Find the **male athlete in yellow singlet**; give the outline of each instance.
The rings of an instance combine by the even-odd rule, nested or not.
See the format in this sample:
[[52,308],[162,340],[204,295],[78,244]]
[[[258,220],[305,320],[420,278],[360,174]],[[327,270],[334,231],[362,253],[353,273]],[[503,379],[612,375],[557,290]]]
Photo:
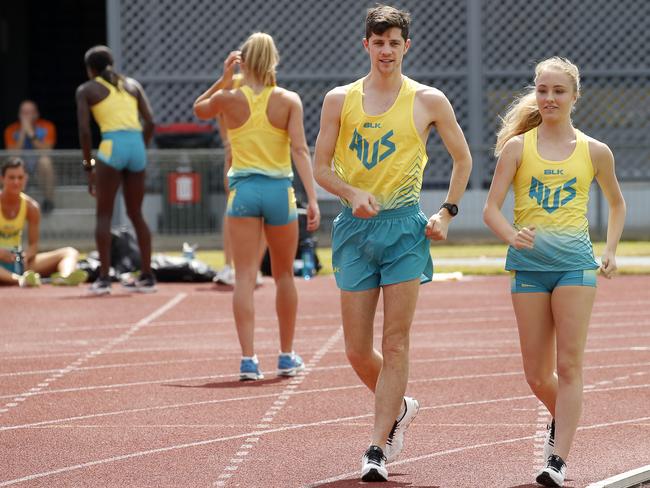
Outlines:
[[[365,481],[385,481],[388,476],[384,462],[394,460],[402,449],[405,430],[416,415],[419,405],[414,398],[404,397],[408,376],[409,332],[415,309],[420,282],[430,281],[433,272],[428,240],[446,240],[449,222],[458,211],[458,204],[465,190],[471,169],[471,155],[450,103],[441,91],[418,83],[402,75],[401,63],[411,44],[409,36],[410,15],[387,5],[368,10],[364,47],[370,56],[371,68],[367,76],[351,84],[333,89],[325,97],[315,155],[315,176],[321,186],[341,198],[345,210],[334,221],[332,235],[333,265],[337,284],[341,291],[342,316],[347,356],[358,376],[375,394],[375,417],[371,445],[363,456],[361,477]],[[418,207],[423,171],[427,160],[426,142],[430,129],[434,124],[453,161],[453,169],[447,197],[439,212],[427,219]],[[383,289],[384,317],[381,353],[373,348],[373,321],[381,288]]]

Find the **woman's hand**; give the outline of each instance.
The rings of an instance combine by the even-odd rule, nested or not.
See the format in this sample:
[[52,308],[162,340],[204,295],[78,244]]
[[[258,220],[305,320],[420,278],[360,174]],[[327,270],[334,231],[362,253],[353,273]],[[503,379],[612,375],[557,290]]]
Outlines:
[[95,178],[95,169],[91,169],[93,170],[87,171],[88,185],[88,191],[91,196],[95,197],[96,193]]
[[315,200],[308,202],[307,213],[307,230],[312,232],[318,229],[320,224],[320,212],[318,202]]
[[222,80],[226,86],[229,86],[232,79],[234,75],[235,69],[237,65],[241,64],[241,51],[231,51],[224,62]]
[[534,245],[535,235],[536,235],[534,226],[529,227],[524,227],[517,232],[510,241],[509,244],[513,247],[518,250],[525,249],[532,249]]
[[609,251],[605,251],[601,259],[600,273],[607,279],[611,279],[617,270],[617,265],[616,263],[615,254]]

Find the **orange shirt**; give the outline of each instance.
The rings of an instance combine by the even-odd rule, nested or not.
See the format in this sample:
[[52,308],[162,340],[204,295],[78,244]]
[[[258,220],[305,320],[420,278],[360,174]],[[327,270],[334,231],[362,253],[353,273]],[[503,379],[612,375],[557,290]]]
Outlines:
[[[5,148],[8,149],[35,149],[30,140],[26,138],[25,139],[22,147],[17,146],[20,135],[21,127],[20,121],[16,121],[8,126],[5,130],[4,134]],[[35,138],[42,142],[46,143],[53,147],[56,142],[56,129],[53,123],[44,119],[38,119],[33,125],[35,136]]]

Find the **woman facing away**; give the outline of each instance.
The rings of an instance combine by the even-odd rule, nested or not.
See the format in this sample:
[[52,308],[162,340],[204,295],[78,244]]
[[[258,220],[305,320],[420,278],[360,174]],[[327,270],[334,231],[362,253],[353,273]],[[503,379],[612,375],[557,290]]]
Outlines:
[[[614,158],[608,146],[574,128],[570,116],[580,95],[580,78],[578,68],[567,59],[553,57],[536,64],[534,88],[513,102],[503,119],[496,143],[497,164],[483,213],[485,222],[496,235],[509,244],[505,268],[511,272],[512,301],[518,326],[525,376],[532,391],[547,408],[553,419],[548,428],[544,446],[545,465],[535,479],[540,485],[554,487],[563,486],[567,459],[581,414],[583,389],[583,358],[589,322],[596,291],[596,273],[599,266],[594,257],[586,215],[590,185],[595,177],[609,205],[607,240],[600,267],[601,274],[610,279],[617,269],[615,252],[623,230],[626,208],[614,169]],[[514,226],[504,217],[501,208],[511,184],[514,192]]]
[[[263,32],[250,35],[239,51],[232,51],[225,61],[223,75],[194,102],[194,112],[200,119],[207,120],[219,116],[226,130],[232,156],[232,165],[228,173],[230,191],[227,210],[235,273],[233,311],[242,352],[240,380],[257,380],[263,378],[254,349],[254,291],[259,263],[259,246],[261,234],[265,235],[270,252],[273,278],[276,284],[276,309],[281,340],[276,374],[291,377],[304,367],[303,361],[293,350],[297,305],[297,294],[293,276],[293,265],[298,243],[298,226],[295,196],[291,185],[293,160],[308,197],[307,227],[311,232],[319,227],[320,215],[314,185],[310,155],[304,134],[302,105],[298,94],[276,86],[276,68],[279,56],[272,37]],[[232,80],[236,64],[240,66],[243,77],[240,87],[234,88]]]
[[[111,282],[109,277],[111,236],[110,229],[114,202],[118,189],[122,183],[127,214],[135,229],[141,256],[141,273],[138,279],[125,285],[129,290],[141,292],[155,292],[155,282],[151,269],[151,235],[142,213],[142,204],[145,191],[146,145],[150,142],[154,128],[152,111],[142,86],[134,79],[125,77],[114,70],[112,53],[107,46],[95,46],[87,51],[84,59],[89,80],[78,87],[76,94],[77,111],[80,143],[83,154],[83,167],[88,172],[89,192],[96,197],[96,243],[100,258],[100,275],[90,288],[91,293],[101,295],[111,293]],[[102,138],[97,153],[97,160],[91,159],[91,142],[90,119],[91,113],[101,130]]]

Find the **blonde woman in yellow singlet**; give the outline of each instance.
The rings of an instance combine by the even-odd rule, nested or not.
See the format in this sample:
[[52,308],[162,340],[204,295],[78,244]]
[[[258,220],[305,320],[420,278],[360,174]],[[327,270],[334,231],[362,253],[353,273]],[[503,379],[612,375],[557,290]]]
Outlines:
[[[616,270],[615,252],[623,229],[626,207],[614,170],[614,158],[607,145],[577,130],[572,123],[571,114],[580,95],[580,78],[578,68],[567,59],[552,57],[536,65],[534,87],[510,106],[497,137],[496,150],[498,161],[484,211],[484,221],[496,235],[509,244],[506,267],[511,273],[512,301],[518,325],[525,375],[531,390],[548,409],[553,419],[548,427],[544,448],[545,464],[535,479],[544,486],[563,486],[566,470],[566,460],[580,419],[583,387],[583,357],[590,317],[596,292],[596,272],[599,266],[594,257],[586,214],[590,184],[595,178],[609,204],[609,215],[606,246],[600,265],[601,274],[609,279]],[[500,210],[512,184],[515,200],[513,226]]]
[[[276,86],[276,68],[279,56],[272,37],[260,32],[250,35],[239,51],[232,51],[225,61],[223,75],[194,102],[194,113],[204,121],[219,116],[226,130],[231,152],[232,164],[227,176],[230,189],[227,211],[235,271],[235,284],[233,298],[233,311],[242,352],[240,380],[257,380],[263,378],[254,348],[254,302],[253,295],[259,263],[260,236],[263,232],[268,243],[276,289],[276,306],[280,335],[280,352],[277,365],[277,375],[291,377],[304,367],[302,359],[293,350],[297,305],[297,294],[293,276],[293,265],[298,243],[298,228],[295,196],[291,185],[293,160],[308,197],[307,227],[311,232],[319,226],[320,216],[313,179],[310,155],[304,134],[302,105],[298,94]],[[241,86],[233,88],[232,80],[237,64],[243,75]]]

